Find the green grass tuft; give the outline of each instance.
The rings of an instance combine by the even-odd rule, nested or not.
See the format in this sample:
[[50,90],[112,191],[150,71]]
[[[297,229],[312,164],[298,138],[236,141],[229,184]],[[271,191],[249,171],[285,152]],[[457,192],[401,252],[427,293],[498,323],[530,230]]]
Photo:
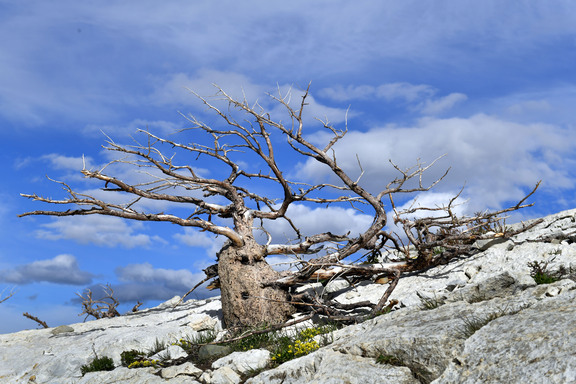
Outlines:
[[99,357],[94,358],[90,364],[81,366],[81,370],[82,376],[89,372],[102,371],[110,371],[115,369],[114,363],[112,358],[104,356],[105,357],[97,358]]

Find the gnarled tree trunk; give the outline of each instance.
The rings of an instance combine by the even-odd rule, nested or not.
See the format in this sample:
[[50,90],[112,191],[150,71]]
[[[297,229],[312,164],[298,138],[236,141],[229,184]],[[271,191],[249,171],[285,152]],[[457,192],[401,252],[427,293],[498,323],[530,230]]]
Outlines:
[[226,328],[241,326],[241,327],[284,323],[294,311],[294,307],[287,303],[287,292],[277,288],[263,287],[262,283],[278,279],[280,275],[265,260],[264,246],[251,239],[246,239],[244,245],[239,247],[229,243],[222,248],[218,255],[218,273],[220,280],[221,297],[223,314],[223,323]]

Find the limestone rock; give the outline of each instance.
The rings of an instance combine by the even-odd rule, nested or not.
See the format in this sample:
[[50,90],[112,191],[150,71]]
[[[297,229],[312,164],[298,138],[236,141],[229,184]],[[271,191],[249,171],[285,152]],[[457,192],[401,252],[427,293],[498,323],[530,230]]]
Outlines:
[[212,372],[210,379],[207,383],[212,384],[237,384],[241,382],[241,377],[233,370],[229,366],[224,366]]
[[189,356],[188,355],[187,352],[179,346],[175,345],[172,345],[167,348],[150,357],[150,360],[174,360]]
[[254,370],[259,370],[265,368],[268,364],[270,360],[270,352],[267,350],[259,349],[256,349],[244,352],[236,352],[219,359],[212,364],[212,368],[216,369],[227,366],[234,370],[238,374],[242,375]]
[[324,288],[324,292],[329,294],[330,293],[335,293],[342,290],[347,288],[350,286],[349,282],[343,279],[336,279],[328,282]]
[[181,365],[166,367],[161,370],[161,377],[165,379],[171,379],[178,376],[187,376],[198,377],[204,372],[193,364],[188,362]]
[[576,358],[574,354],[576,343],[576,307],[574,303],[576,292],[572,291],[569,295],[539,302],[515,314],[498,318],[490,322],[467,339],[463,350],[457,354],[446,370],[434,383],[438,384],[491,382],[508,383],[533,382],[560,383],[576,382]]
[[189,321],[188,326],[195,331],[199,331],[214,330],[218,331],[222,328],[217,326],[221,324],[219,320],[204,313],[195,313],[190,315],[189,315],[187,320]]
[[[111,371],[95,372],[87,373],[84,377],[70,381],[36,381],[39,383],[62,383],[93,384],[116,384],[120,383],[125,384],[164,384],[167,382],[162,378],[154,374],[154,369],[130,369],[122,367]],[[177,377],[169,381],[172,384],[201,384],[198,382],[193,380],[189,377]],[[21,383],[25,383],[25,381],[21,381]]]
[[211,359],[216,358],[227,355],[227,354],[231,353],[231,349],[227,346],[217,345],[205,345],[200,348],[199,353],[199,358],[203,360]]
[[74,329],[71,327],[67,325],[61,325],[63,326],[59,326],[53,329],[52,329],[51,333],[54,335],[56,335],[64,333],[74,332]]
[[245,384],[339,384],[343,383],[360,384],[380,383],[385,384],[419,384],[419,380],[415,379],[407,367],[398,367],[376,363],[375,359],[348,355],[328,349],[322,349],[301,358],[287,362],[276,368],[262,373],[255,377],[247,380]]
[[508,239],[504,237],[497,237],[499,238],[487,239],[481,239],[476,241],[472,246],[473,249],[478,249],[476,250],[484,251],[495,245],[502,243],[504,243],[508,241]]

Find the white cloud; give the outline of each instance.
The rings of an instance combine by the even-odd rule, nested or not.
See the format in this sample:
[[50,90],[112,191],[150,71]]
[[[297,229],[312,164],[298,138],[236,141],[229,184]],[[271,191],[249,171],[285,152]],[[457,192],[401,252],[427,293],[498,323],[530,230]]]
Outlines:
[[[396,210],[403,218],[414,219],[426,217],[436,217],[445,215],[445,213],[442,209],[447,207],[451,201],[456,195],[456,193],[440,192],[428,191],[430,192],[419,193],[413,198],[396,208]],[[461,197],[457,197],[452,204],[451,208],[451,212],[458,216],[469,215],[473,212],[468,212],[467,201]],[[427,209],[417,210],[413,213],[409,214],[402,214],[403,212],[420,208],[441,208],[440,210],[432,211]],[[389,225],[393,225],[393,219],[389,221]],[[390,216],[391,218],[394,212],[390,212]]]
[[[353,236],[366,230],[372,222],[373,218],[370,214],[365,214],[351,208],[345,208],[337,206],[309,206],[301,204],[292,204],[289,208],[286,214],[300,231],[303,236],[309,236],[315,234],[326,232],[343,235],[349,232]],[[295,239],[295,233],[288,222],[285,220],[280,219],[272,221],[265,221],[264,226],[272,237],[274,243],[285,243]],[[262,241],[266,241],[266,237],[261,235]]]
[[[269,95],[285,99],[291,108],[297,110],[300,106],[301,100],[304,90],[298,87],[289,85],[282,85],[272,86],[264,84],[257,84],[246,76],[238,73],[201,69],[192,76],[182,73],[174,74],[168,79],[158,80],[157,89],[151,97],[153,103],[164,104],[170,104],[191,105],[197,108],[201,106],[201,102],[191,91],[204,98],[209,102],[226,113],[235,113],[228,109],[228,103],[222,100],[221,95],[217,95],[217,89],[215,85],[219,87],[235,100],[240,101],[245,100],[257,110],[259,105],[275,119],[289,125],[290,118],[284,106],[273,100]],[[341,108],[335,108],[320,104],[313,95],[309,93],[303,117],[307,125],[318,124],[317,118],[322,119],[326,118],[332,122],[337,123],[344,122],[346,115],[346,110]]]
[[52,259],[35,261],[28,264],[21,265],[11,269],[7,269],[0,271],[0,280],[7,283],[18,284],[29,284],[35,282],[47,282],[61,284],[81,285],[90,284],[94,276],[88,272],[80,270],[76,258],[68,254],[64,254],[56,256]]
[[426,98],[432,97],[438,91],[428,85],[415,85],[404,82],[396,82],[394,83],[389,83],[378,86],[364,85],[354,86],[350,85],[346,87],[339,85],[332,87],[321,89],[319,92],[320,95],[336,101],[346,101],[359,99],[364,100],[374,98],[383,99],[387,101],[400,100],[408,102],[412,102]]
[[461,93],[452,93],[446,96],[437,97],[438,90],[431,86],[422,84],[416,85],[404,82],[398,82],[384,84],[377,86],[364,85],[344,87],[340,85],[319,90],[319,95],[338,101],[381,99],[390,102],[399,101],[407,104],[408,108],[425,115],[435,115],[446,111],[450,109],[458,103],[466,100],[467,96]]
[[[206,277],[202,270],[194,273],[185,269],[174,270],[174,269],[154,268],[150,263],[143,263],[141,264],[131,264],[124,267],[120,267],[116,268],[116,273],[121,283],[113,286],[115,297],[122,302],[140,300],[167,300],[177,295],[181,296]],[[206,297],[207,293],[205,289],[198,289],[197,294],[201,294]]]
[[456,104],[467,100],[467,96],[461,93],[451,93],[449,95],[435,99],[430,99],[426,100],[416,108],[422,112],[422,114],[427,115],[436,115],[446,111],[452,108]]
[[124,125],[88,125],[82,130],[86,135],[99,136],[103,139],[107,140],[106,136],[115,140],[119,138],[123,138],[129,136],[135,136],[138,129],[147,130],[154,134],[165,136],[173,133],[182,128],[182,124],[168,121],[156,120],[135,119]]
[[546,112],[551,111],[552,107],[549,101],[545,100],[529,100],[527,101],[522,101],[512,105],[507,108],[507,111],[511,114],[517,115],[536,112]]
[[396,99],[402,99],[408,102],[412,102],[420,99],[432,97],[437,91],[432,87],[428,85],[415,85],[407,83],[391,83],[381,85],[376,88],[375,96],[390,101]]
[[[498,97],[494,97],[489,100],[483,100],[479,108],[492,114],[496,114],[517,122],[524,123],[530,123],[535,121],[546,122],[562,126],[574,126],[574,115],[572,106],[576,103],[576,86],[569,84],[567,85],[542,87],[535,90],[519,92]],[[474,104],[474,100],[470,100],[469,104]]]
[[227,239],[223,236],[217,236],[208,232],[202,232],[195,228],[184,228],[183,233],[178,233],[173,236],[176,240],[188,246],[205,248],[207,256],[215,257],[216,254],[222,247]]
[[167,79],[157,79],[157,88],[150,98],[154,103],[161,104],[194,105],[198,106],[202,103],[192,92],[209,99],[217,93],[217,89],[215,85],[221,88],[233,98],[241,100],[245,98],[252,102],[263,96],[267,89],[260,85],[253,83],[247,76],[237,73],[206,69],[200,69],[193,76],[183,73],[178,73],[170,75]]
[[50,223],[41,225],[43,229],[36,231],[36,236],[42,239],[55,240],[66,239],[73,240],[82,244],[92,244],[110,247],[121,246],[126,248],[143,247],[150,245],[154,241],[161,241],[158,237],[136,232],[144,229],[144,224],[134,221],[129,222],[120,218],[96,215],[92,216],[84,216],[61,218],[57,218]]
[[131,264],[124,267],[117,267],[116,272],[120,280],[126,282],[139,282],[146,283],[150,282],[182,286],[184,285],[189,286],[195,281],[194,275],[188,270],[182,269],[178,270],[158,268],[154,268],[151,264],[147,263],[141,264]]
[[[355,178],[360,173],[356,156],[358,155],[365,173],[361,183],[373,191],[380,190],[398,174],[389,163],[390,158],[403,169],[413,165],[419,157],[428,163],[442,154],[448,155],[426,173],[424,181],[430,182],[441,176],[447,167],[452,167],[448,177],[436,187],[436,191],[448,191],[456,193],[465,182],[464,196],[471,197],[471,209],[484,209],[488,207],[498,207],[507,201],[519,199],[542,178],[551,188],[570,188],[574,186],[573,175],[562,163],[569,162],[576,145],[576,132],[545,124],[520,124],[485,115],[476,115],[469,118],[436,119],[432,118],[422,119],[414,127],[387,126],[364,132],[351,132],[335,146],[339,165]],[[309,159],[299,168],[299,175],[311,180],[334,180],[333,176],[319,162]]]
[[79,157],[67,156],[59,154],[52,153],[41,157],[42,160],[49,161],[50,165],[55,169],[60,170],[69,170],[78,172],[83,169],[84,165],[88,169],[93,167],[94,160],[89,156],[84,157],[80,156]]

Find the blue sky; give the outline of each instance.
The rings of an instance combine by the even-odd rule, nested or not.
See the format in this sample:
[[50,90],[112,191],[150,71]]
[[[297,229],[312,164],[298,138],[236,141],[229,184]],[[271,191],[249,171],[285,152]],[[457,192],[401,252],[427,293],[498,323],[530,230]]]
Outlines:
[[[527,219],[575,207],[576,103],[576,4],[571,1],[361,1],[138,1],[117,2],[75,1],[0,1],[0,150],[2,186],[0,196],[0,291],[17,293],[0,306],[0,334],[37,327],[21,314],[28,311],[54,326],[83,320],[75,293],[110,282],[126,310],[140,299],[147,307],[185,292],[204,276],[200,269],[210,265],[222,240],[186,228],[87,216],[65,220],[46,217],[16,218],[22,212],[49,207],[21,198],[19,193],[36,193],[57,198],[65,194],[44,176],[67,182],[81,191],[97,191],[98,185],[81,179],[82,155],[89,166],[99,167],[111,159],[102,149],[106,134],[123,143],[140,127],[166,134],[188,125],[180,113],[198,115],[210,124],[219,124],[185,88],[207,97],[215,93],[212,82],[233,93],[275,108],[265,94],[292,86],[296,95],[311,82],[311,96],[307,120],[312,141],[324,138],[312,116],[326,117],[342,128],[347,108],[349,134],[336,148],[340,164],[353,173],[360,155],[366,188],[377,189],[393,177],[388,158],[407,167],[419,158],[426,162],[447,154],[430,173],[431,178],[451,166],[450,175],[432,192],[418,197],[425,204],[441,204],[466,184],[464,214],[487,208],[500,208],[523,196],[541,178],[544,184],[532,200],[536,206],[515,216],[510,220]],[[297,205],[291,214],[308,232],[356,229],[368,224],[371,217],[338,207],[324,210]],[[323,168],[296,158],[284,160],[288,172],[311,181],[327,178]],[[271,229],[278,238],[287,230],[280,225]],[[125,178],[134,176],[126,169],[118,169]],[[208,294],[201,289],[194,297]]]

